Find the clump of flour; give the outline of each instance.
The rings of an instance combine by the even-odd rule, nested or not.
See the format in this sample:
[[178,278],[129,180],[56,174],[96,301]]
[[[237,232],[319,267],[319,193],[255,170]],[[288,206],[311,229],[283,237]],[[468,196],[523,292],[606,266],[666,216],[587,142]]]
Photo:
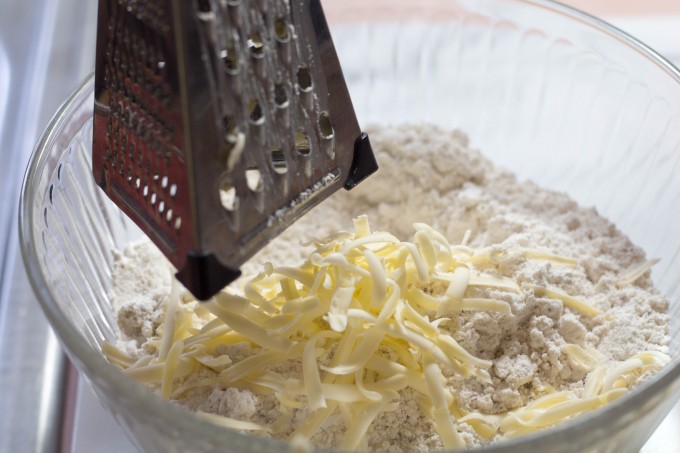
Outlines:
[[[352,217],[367,213],[375,230],[389,231],[402,240],[410,239],[415,221],[428,223],[454,243],[460,243],[469,229],[471,233],[469,244],[476,247],[493,246],[497,275],[514,279],[521,286],[521,294],[490,289],[469,289],[465,297],[491,298],[508,302],[512,315],[480,311],[462,312],[442,325],[471,354],[493,362],[489,384],[474,378],[465,379],[451,370],[442,369],[459,407],[467,411],[498,415],[525,405],[547,390],[581,390],[588,370],[569,359],[563,348],[567,343],[597,350],[604,360],[621,361],[646,350],[668,352],[668,302],[654,289],[647,275],[626,286],[618,283],[621,277],[645,261],[644,253],[594,210],[580,207],[565,195],[546,190],[528,182],[519,182],[511,173],[495,167],[477,151],[470,149],[463,133],[442,130],[426,124],[372,130],[371,138],[381,169],[351,192],[339,191],[278,237],[242,268],[245,275],[256,275],[267,261],[280,265],[300,265],[310,250],[301,244],[338,230],[350,230]],[[155,352],[152,340],[163,320],[163,305],[170,288],[170,273],[161,254],[146,242],[115,255],[113,305],[118,317],[122,348],[135,357]],[[368,448],[389,451],[425,451],[442,447],[432,423],[420,412],[417,394],[406,388],[396,410],[380,414],[367,433]],[[279,412],[275,396],[258,396],[249,391],[219,386],[197,388],[184,393],[177,401],[190,408],[264,424],[275,423]],[[604,313],[591,317],[566,307],[562,302],[532,290],[533,286],[551,287],[587,302]],[[311,441],[322,446],[333,446],[345,430],[341,415],[332,416]],[[530,259],[517,251],[529,249],[575,259],[575,266],[559,266],[549,260]],[[255,352],[246,344],[224,346],[220,352],[234,364]],[[461,422],[457,427],[469,446],[484,443],[471,427]],[[295,361],[273,368],[277,373],[292,377],[301,375],[300,363]],[[303,408],[292,414],[292,427],[310,414]],[[434,283],[426,289],[435,297],[447,288]],[[291,429],[273,433],[274,437],[287,438]],[[213,370],[205,370],[201,380],[216,375]]]

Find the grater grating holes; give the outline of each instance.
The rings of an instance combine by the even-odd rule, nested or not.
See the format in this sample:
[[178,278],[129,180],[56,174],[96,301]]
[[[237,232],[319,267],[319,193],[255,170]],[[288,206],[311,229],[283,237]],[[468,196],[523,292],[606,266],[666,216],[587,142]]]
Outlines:
[[227,211],[231,212],[235,211],[238,207],[239,203],[239,199],[237,195],[235,187],[229,182],[225,181],[221,185],[219,193],[222,205]]
[[307,66],[300,66],[297,71],[297,85],[301,91],[306,93],[311,92],[313,88],[313,84],[311,75]]
[[211,13],[212,11],[212,6],[210,0],[196,0],[197,8],[198,11],[202,13]]
[[247,44],[248,49],[251,57],[258,59],[262,59],[264,56],[264,42],[260,33],[258,32],[252,32],[249,37]]
[[322,138],[326,139],[330,139],[334,137],[334,132],[332,124],[329,116],[327,112],[323,112],[319,115],[318,124],[320,133]]
[[240,72],[240,67],[238,63],[238,58],[234,47],[229,47],[224,49],[220,53],[220,58],[222,62],[222,67],[228,74],[232,75],[236,75]]
[[249,189],[254,192],[261,192],[263,189],[263,184],[262,175],[259,169],[256,168],[252,168],[245,171],[246,183]]
[[295,146],[298,153],[304,156],[310,155],[311,151],[311,145],[309,137],[301,127],[296,133],[294,138],[295,140]]
[[275,172],[280,175],[285,175],[288,171],[288,165],[284,154],[281,148],[277,148],[271,151],[271,161],[272,167]]
[[279,17],[274,22],[274,29],[276,40],[280,43],[287,43],[290,39],[289,25],[284,17]]
[[276,107],[280,109],[288,107],[289,103],[287,94],[283,83],[276,83],[274,89],[274,99]]
[[[222,132],[225,140],[229,146],[228,147],[227,151],[230,151],[238,141],[240,132],[238,125],[235,122],[232,116],[228,115],[224,115],[222,119]],[[256,101],[252,106],[253,112],[250,114],[256,117],[262,113]],[[228,155],[222,160],[227,161]],[[260,110],[256,113],[255,110]]]
[[256,125],[262,125],[265,121],[263,112],[262,108],[260,104],[257,100],[251,99],[248,103],[248,110],[249,120],[251,124]]

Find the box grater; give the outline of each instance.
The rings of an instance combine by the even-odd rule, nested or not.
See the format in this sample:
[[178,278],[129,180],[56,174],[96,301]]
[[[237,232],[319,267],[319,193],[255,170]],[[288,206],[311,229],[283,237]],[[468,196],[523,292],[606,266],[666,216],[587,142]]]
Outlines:
[[206,300],[240,275],[239,266],[295,220],[339,188],[350,189],[378,168],[367,136],[360,130],[319,0],[99,0],[92,169],[96,180],[109,196],[148,235],[178,269],[177,277],[198,299]]

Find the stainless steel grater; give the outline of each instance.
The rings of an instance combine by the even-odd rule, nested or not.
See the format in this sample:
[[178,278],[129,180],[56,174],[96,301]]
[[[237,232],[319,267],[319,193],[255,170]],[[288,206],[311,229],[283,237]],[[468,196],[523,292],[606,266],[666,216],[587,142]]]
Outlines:
[[99,0],[95,94],[93,164],[94,178],[114,202],[142,228],[178,269],[177,277],[198,299],[209,298],[239,275],[239,266],[296,219],[339,188],[350,189],[378,168],[367,137],[359,127],[319,0]]

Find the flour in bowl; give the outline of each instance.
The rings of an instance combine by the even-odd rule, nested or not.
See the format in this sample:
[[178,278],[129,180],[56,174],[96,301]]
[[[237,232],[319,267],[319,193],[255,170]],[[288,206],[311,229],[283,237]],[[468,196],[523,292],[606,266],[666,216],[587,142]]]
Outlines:
[[146,241],[115,254],[113,304],[120,330],[120,342],[103,347],[106,355],[126,373],[194,411],[218,415],[225,425],[263,435],[329,447],[398,451],[426,451],[445,447],[474,446],[542,429],[616,399],[660,369],[668,359],[668,301],[653,288],[648,272],[654,262],[595,210],[580,207],[565,195],[548,191],[496,167],[469,146],[465,135],[424,124],[372,130],[371,137],[381,169],[351,192],[336,193],[292,226],[243,267],[244,277],[209,303],[198,303],[171,282],[171,270],[162,254]]

